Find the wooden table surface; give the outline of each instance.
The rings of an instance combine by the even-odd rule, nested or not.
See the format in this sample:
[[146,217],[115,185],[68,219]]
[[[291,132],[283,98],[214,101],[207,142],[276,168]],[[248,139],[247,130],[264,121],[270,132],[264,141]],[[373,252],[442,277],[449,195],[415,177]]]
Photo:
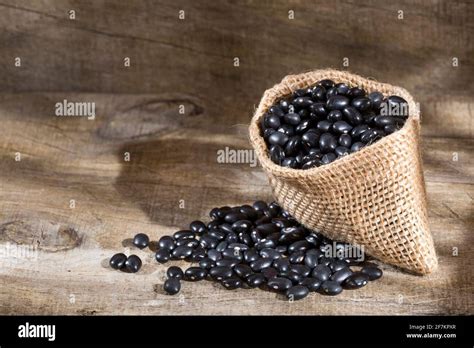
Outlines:
[[[4,1],[0,5],[0,76],[0,252],[0,314],[268,314],[408,314],[474,314],[473,210],[474,182],[473,104],[472,6],[462,1],[448,3],[396,1],[389,6],[374,0],[357,2],[337,1],[333,7],[320,0],[311,5],[300,2],[268,1],[226,1],[204,5],[184,0],[173,2],[53,1]],[[287,74],[317,67],[340,67],[343,57],[351,57],[351,71],[405,87],[421,102],[423,158],[428,197],[429,219],[439,261],[439,271],[426,277],[411,275],[383,264],[384,278],[365,287],[333,298],[314,294],[292,304],[271,293],[258,290],[227,290],[211,282],[184,283],[179,296],[164,296],[162,286],[167,266],[157,264],[150,250],[138,251],[130,247],[130,238],[140,231],[155,239],[185,227],[194,219],[207,219],[208,210],[216,206],[246,204],[258,199],[271,200],[271,192],[262,169],[248,164],[217,163],[217,151],[225,149],[249,149],[246,126],[262,92]],[[55,117],[55,104],[64,100],[95,102],[97,115],[94,121],[79,117]],[[122,250],[140,255],[144,265],[138,274],[125,274],[108,268],[108,257]],[[177,12],[185,7],[188,20],[177,23]],[[77,19],[71,22],[66,16],[70,8],[77,10]],[[343,18],[347,26],[339,26],[325,18]],[[296,10],[295,22],[288,22],[288,9]],[[123,68],[123,57],[131,56],[132,67]],[[13,67],[14,57],[22,57],[22,67]],[[404,23],[397,20],[397,10],[404,9]],[[451,66],[452,56],[459,56],[460,66]],[[240,56],[241,67],[232,66],[235,56]],[[177,112],[184,104],[185,114]]]

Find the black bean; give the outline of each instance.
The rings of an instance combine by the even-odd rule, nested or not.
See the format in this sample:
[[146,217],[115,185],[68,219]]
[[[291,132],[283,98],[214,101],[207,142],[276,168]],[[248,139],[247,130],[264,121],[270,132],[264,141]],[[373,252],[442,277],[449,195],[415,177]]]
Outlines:
[[160,249],[164,249],[173,250],[175,247],[175,243],[174,239],[170,236],[164,236],[160,238],[158,242],[158,245]]
[[291,280],[293,284],[297,285],[298,284],[306,278],[304,275],[293,272],[291,272],[287,274],[281,274],[281,275],[286,277]]
[[391,116],[376,116],[374,119],[374,121],[375,125],[382,128],[385,126],[390,125],[394,125],[396,122],[396,118]]
[[326,107],[327,109],[332,110],[341,110],[345,108],[349,105],[350,101],[347,97],[340,95],[336,95],[331,97],[327,100]]
[[177,278],[170,278],[165,281],[163,286],[164,290],[167,294],[172,295],[176,294],[180,291],[181,287],[181,284],[179,279]]
[[289,139],[288,135],[285,134],[277,131],[277,132],[272,133],[268,138],[269,143],[273,145],[277,145],[284,146],[288,140]]
[[270,113],[275,115],[281,117],[284,115],[284,105],[282,104],[279,105],[281,106],[275,105],[271,107],[270,107],[269,111]]
[[311,128],[312,124],[312,121],[310,120],[303,120],[300,124],[295,127],[295,132],[298,134],[302,134],[304,133]]
[[295,273],[300,275],[304,277],[308,277],[311,272],[311,268],[305,265],[299,264],[293,264],[291,265],[290,266],[290,273]]
[[248,245],[243,243],[232,243],[228,245],[229,250],[230,249],[234,249],[234,253],[237,253],[236,249],[240,251],[250,250],[248,249],[250,249]]
[[231,290],[232,290],[243,287],[242,286],[242,280],[236,277],[232,277],[221,280],[221,283],[226,289]]
[[375,266],[364,266],[361,271],[363,273],[367,275],[371,281],[378,279],[382,276],[383,273],[381,269]]
[[184,259],[191,256],[193,252],[193,248],[186,246],[178,246],[180,247],[176,247],[172,252],[172,257],[176,259]]
[[213,261],[216,262],[218,260],[222,259],[222,253],[218,251],[215,249],[211,249],[207,251],[207,257]]
[[199,245],[199,241],[197,239],[193,238],[194,239],[179,239],[175,241],[175,245],[176,247],[185,245],[193,248]]
[[335,82],[330,79],[324,79],[320,81],[319,80],[318,85],[320,85],[327,89],[335,86]]
[[332,296],[340,294],[343,290],[340,284],[334,281],[327,280],[322,283],[320,287],[320,292],[323,294]]
[[305,240],[301,240],[291,244],[288,248],[288,252],[291,253],[295,252],[296,251],[303,251],[307,250],[311,248],[311,244]]
[[171,256],[170,253],[171,252],[167,249],[159,249],[155,254],[155,259],[160,263],[165,263],[169,261]]
[[322,157],[321,162],[323,164],[328,164],[332,162],[337,159],[337,155],[334,153],[327,153]]
[[201,235],[207,231],[206,225],[201,221],[197,220],[192,222],[191,222],[189,226],[190,230],[197,235]]
[[321,131],[322,132],[330,132],[328,131],[333,128],[330,127],[333,127],[333,123],[327,120],[323,120],[317,123],[317,129]]
[[334,151],[337,146],[337,139],[330,133],[323,133],[320,138],[319,141],[319,146],[322,152],[326,153]]
[[369,276],[361,272],[355,272],[344,281],[343,286],[346,289],[357,289],[362,287],[366,285],[369,281]]
[[375,109],[379,109],[384,97],[383,97],[382,93],[378,92],[372,92],[368,94],[368,97],[371,102],[372,107]]
[[[279,127],[277,131],[284,134],[289,137],[293,136],[295,134],[295,130],[293,126],[286,124],[284,124],[280,127]],[[273,129],[268,129],[273,131],[272,133],[268,134],[268,137],[276,131]]]
[[248,220],[241,220],[237,221],[232,224],[232,228],[235,232],[239,233],[248,231],[252,226],[252,222]]
[[184,239],[190,239],[195,238],[195,234],[189,230],[182,230],[174,233],[173,236],[175,240]]
[[347,263],[341,260],[337,260],[332,261],[329,266],[332,272],[336,272],[342,269],[347,267]]
[[319,258],[319,254],[318,254],[314,252],[306,252],[304,259],[304,264],[309,267],[311,268],[315,268],[317,266]]
[[279,128],[281,124],[280,117],[277,117],[279,116],[268,114],[270,115],[265,116],[264,121],[264,125],[269,128],[277,129]]
[[230,259],[237,260],[241,261],[243,258],[242,252],[240,249],[236,248],[227,248],[222,252],[222,256],[225,258]]
[[324,265],[320,264],[316,266],[315,266],[312,272],[312,277],[317,279],[321,281],[326,281],[330,278],[331,274],[331,272],[330,268]]
[[148,236],[147,235],[143,233],[138,233],[140,234],[136,234],[133,239],[133,244],[137,247],[141,249],[142,249],[148,246],[150,241]]
[[262,256],[264,258],[269,258],[273,260],[281,258],[282,255],[277,251],[275,249],[269,248],[265,248],[260,251],[260,256]]
[[342,146],[338,146],[335,150],[335,152],[334,152],[338,157],[342,157],[348,155],[350,153],[350,149],[346,147]]
[[326,103],[322,103],[318,102],[311,105],[310,104],[309,110],[311,113],[310,112],[310,117],[314,120],[322,119],[322,118],[326,117],[327,112],[326,107],[325,108]]
[[352,143],[352,137],[348,134],[342,134],[341,136],[340,134],[338,141],[340,146],[347,147],[345,148],[350,148],[350,147]]
[[205,234],[201,236],[200,240],[200,244],[203,248],[208,249],[215,248],[219,242],[220,241],[216,238],[208,234]]
[[350,135],[355,139],[360,139],[360,137],[363,133],[369,129],[369,126],[365,124],[363,124],[355,127],[351,130]]
[[198,267],[191,267],[187,269],[186,270],[184,274],[185,275],[184,279],[188,281],[198,281],[203,279],[207,276],[207,272],[205,269]]
[[313,100],[316,100],[325,101],[326,97],[326,89],[322,86],[316,86],[312,91],[312,96]]
[[[295,113],[289,113],[284,116],[284,119],[286,123],[291,125],[294,126],[298,125],[301,121],[301,118],[299,114]],[[282,145],[281,143],[280,145]]]
[[229,243],[235,243],[239,242],[239,238],[238,236],[235,232],[232,232],[228,233],[225,239],[225,241]]
[[263,274],[258,273],[254,273],[254,274],[249,275],[246,280],[249,287],[254,288],[258,287],[264,284],[266,280],[266,279]]
[[125,265],[127,258],[125,254],[121,253],[116,253],[118,254],[113,255],[110,260],[109,262],[110,266],[114,269],[122,269]]
[[300,285],[302,285],[308,288],[309,291],[317,291],[320,287],[322,283],[321,280],[314,278],[304,278],[300,283]]
[[345,107],[342,111],[344,117],[348,122],[350,124],[355,127],[356,126],[361,124],[364,120],[362,116],[359,111],[355,108],[351,106]]
[[338,95],[347,95],[348,91],[349,93],[350,88],[347,84],[343,83],[339,83],[335,85],[336,90]]
[[360,138],[361,142],[366,143],[370,143],[384,136],[386,134],[382,131],[384,130],[376,129],[369,129],[362,134]]
[[213,261],[209,258],[206,257],[199,261],[199,266],[204,269],[209,269],[215,267],[215,262]]
[[282,277],[275,277],[270,279],[269,279],[267,283],[268,287],[274,290],[279,291],[283,291],[287,290],[292,287],[293,284],[292,281],[286,278]]
[[235,266],[240,263],[241,260],[234,258],[224,258],[226,259],[222,259],[218,260],[215,262],[216,266],[220,266],[233,268]]
[[294,264],[298,264],[303,262],[305,257],[305,251],[301,250],[297,250],[299,251],[296,251],[291,254],[290,255],[288,259],[289,259],[290,263]]
[[302,135],[302,144],[305,148],[309,149],[318,146],[321,134],[318,130],[311,130],[311,129]]
[[253,274],[251,267],[245,264],[236,264],[233,269],[234,271],[239,277],[244,279]]
[[270,267],[273,261],[272,259],[266,258],[261,258],[257,260],[252,262],[250,265],[253,271],[258,272],[259,272],[265,268]]
[[167,269],[167,274],[168,278],[176,278],[181,279],[184,277],[184,273],[180,267],[174,266],[172,266]]
[[244,252],[244,260],[248,263],[254,262],[260,258],[258,251],[254,248],[252,248],[247,251]]
[[276,224],[270,223],[265,223],[267,224],[263,224],[259,225],[256,227],[258,231],[264,235],[268,235],[272,233],[279,232],[280,230],[280,229]]
[[298,163],[294,157],[287,157],[281,162],[281,166],[286,167],[293,168],[297,168],[298,164]]
[[140,258],[136,255],[130,255],[125,262],[125,266],[126,270],[132,273],[134,273],[138,272],[142,265],[142,262]]
[[274,267],[281,273],[285,273],[289,272],[290,268],[290,263],[288,259],[286,258],[282,258],[275,260],[273,263],[273,267]]
[[300,285],[295,285],[286,291],[286,295],[288,299],[293,300],[298,300],[302,299],[308,295],[309,294],[309,290],[306,286]]
[[385,134],[390,134],[394,132],[398,129],[396,125],[387,125],[383,127]]
[[343,282],[354,273],[352,271],[349,267],[344,267],[346,268],[341,269],[334,273],[332,275],[330,279],[339,283],[341,283]]
[[232,268],[224,266],[218,266],[211,268],[209,271],[209,275],[213,278],[217,280],[221,280],[223,279],[230,278],[231,277],[233,273]]
[[262,211],[262,212],[267,209],[268,209],[268,204],[266,202],[262,201],[257,201],[252,204],[253,208],[257,211]]
[[281,254],[283,254],[287,252],[287,246],[283,245],[279,245],[275,247],[275,250]]
[[343,120],[343,116],[341,111],[339,110],[333,110],[329,112],[327,116],[327,120],[334,123]]
[[392,95],[387,98],[387,100],[389,108],[389,115],[396,116],[408,116],[408,104],[406,100],[401,97]]
[[202,260],[202,259],[206,257],[206,250],[200,246],[199,246],[193,250],[192,254],[188,259],[188,261],[193,262],[198,262]]
[[353,106],[360,111],[366,111],[370,109],[372,105],[371,106],[371,101],[369,98],[365,97],[357,97],[353,99],[351,103],[352,105]]
[[221,252],[228,248],[228,242],[226,241],[221,241],[220,243],[219,241],[219,245],[218,243],[215,249],[216,250],[219,252]]
[[348,95],[353,98],[365,96],[366,93],[365,90],[359,87],[353,87],[349,89]]
[[347,134],[351,131],[353,127],[351,125],[344,121],[338,121],[334,123],[333,127],[333,131],[334,131],[339,134]]
[[356,152],[363,148],[365,145],[365,144],[361,142],[357,142],[353,144],[352,144],[351,148],[351,152]]

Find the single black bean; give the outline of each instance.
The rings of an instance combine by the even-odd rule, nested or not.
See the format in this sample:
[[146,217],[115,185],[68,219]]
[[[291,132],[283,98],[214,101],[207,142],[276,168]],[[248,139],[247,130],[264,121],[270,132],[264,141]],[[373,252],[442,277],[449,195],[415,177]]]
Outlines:
[[223,258],[222,253],[218,251],[215,249],[211,249],[207,251],[207,257],[213,261],[215,262]]
[[395,125],[396,123],[396,118],[392,116],[377,116],[374,118],[374,122],[376,126],[383,128],[384,126],[391,125]]
[[234,249],[234,250],[235,253],[237,253],[237,251],[235,251],[235,249],[237,249],[241,251],[249,250],[251,248],[247,245],[249,244],[241,243],[232,243],[228,245],[229,250],[230,249]]
[[244,279],[253,274],[251,267],[245,264],[236,264],[233,269],[236,274],[241,278]]
[[158,242],[158,245],[160,249],[164,249],[173,250],[175,247],[175,243],[174,239],[170,236],[164,236],[160,238]]
[[347,134],[351,131],[353,127],[351,125],[344,121],[338,121],[333,124],[333,131],[337,133],[338,134]]
[[252,226],[252,222],[248,220],[241,220],[237,221],[232,224],[232,228],[235,232],[239,233],[248,231]]
[[333,123],[327,120],[323,120],[318,122],[316,127],[319,131],[324,132],[329,132],[331,128],[332,130],[333,124]]
[[348,95],[352,98],[353,98],[365,96],[366,93],[365,90],[359,87],[353,87],[349,89]]
[[326,153],[334,151],[337,146],[337,139],[330,133],[323,133],[320,138],[319,141],[319,146],[322,152]]
[[356,152],[363,148],[365,145],[365,144],[361,142],[357,142],[353,144],[352,144],[351,148],[351,152]]
[[193,262],[198,262],[202,260],[202,259],[206,257],[206,250],[200,246],[197,246],[193,251],[191,256],[187,258],[188,261]]
[[272,267],[267,267],[269,268],[264,268],[260,273],[264,275],[266,279],[271,279],[275,277],[279,274],[278,270]]
[[344,261],[336,259],[337,260],[332,261],[329,266],[332,272],[336,272],[342,269],[347,267],[347,263]]
[[191,231],[197,235],[201,235],[207,231],[207,227],[206,226],[202,221],[197,220],[190,223],[189,228]]
[[312,91],[311,97],[312,95],[313,100],[325,101],[326,97],[326,89],[322,86],[316,86]]
[[230,259],[237,260],[241,261],[243,258],[243,252],[241,249],[237,248],[227,248],[222,252],[222,256],[225,258]]
[[220,243],[219,241],[219,245],[218,243],[215,249],[216,250],[219,252],[221,252],[228,248],[228,242],[226,241],[221,241]]
[[269,110],[270,113],[280,117],[284,116],[284,105],[282,104],[279,105],[281,106],[275,105],[273,105]]
[[317,146],[318,146],[321,134],[319,130],[313,130],[311,129],[304,133],[301,138],[302,140],[302,145],[307,149],[313,148]]
[[352,139],[351,135],[347,134],[341,134],[339,137],[338,141],[339,145],[347,148],[351,148],[350,147],[352,143]]
[[381,269],[375,266],[364,266],[361,270],[361,272],[367,275],[371,281],[378,279],[382,276],[383,273]]
[[127,271],[134,273],[138,272],[142,265],[142,262],[140,258],[136,255],[130,255],[125,262],[125,267]]
[[314,278],[304,278],[300,283],[300,285],[302,285],[308,288],[310,292],[311,291],[318,291],[322,283],[322,281],[318,279]]
[[167,294],[172,295],[176,294],[180,291],[181,287],[180,279],[176,278],[170,278],[165,281],[163,286],[164,290]]
[[380,107],[384,97],[383,97],[382,93],[378,92],[372,92],[368,94],[368,97],[371,102],[372,107],[375,109],[379,109]]
[[176,247],[172,252],[172,257],[176,259],[184,259],[191,256],[193,252],[193,248],[186,246],[178,246],[180,247]]
[[276,225],[272,223],[265,223],[267,224],[263,224],[259,225],[256,227],[259,232],[266,236],[272,233],[279,232],[280,230],[280,228]]
[[343,120],[343,116],[341,111],[339,110],[333,110],[329,112],[327,116],[327,120],[334,123]]
[[239,238],[238,236],[235,232],[232,232],[228,233],[225,239],[225,241],[229,243],[235,243],[239,242]]
[[165,263],[169,261],[171,256],[170,254],[170,250],[166,249],[159,249],[155,254],[155,259],[160,263]]
[[282,257],[281,253],[280,253],[274,249],[270,248],[265,248],[260,251],[260,256],[262,256],[264,258],[269,258],[273,260],[278,259]]
[[183,239],[190,239],[195,238],[195,233],[189,230],[182,230],[178,231],[173,234],[173,238],[176,240]]
[[357,97],[352,100],[351,105],[360,111],[366,111],[370,109],[372,105],[371,102],[371,100],[367,97]]
[[204,269],[209,269],[215,267],[215,262],[213,261],[209,258],[206,257],[199,261],[199,266]]
[[295,285],[286,291],[286,295],[289,300],[298,300],[302,299],[308,295],[309,294],[309,290],[306,286],[300,285]]
[[273,133],[268,137],[269,144],[276,145],[284,146],[288,140],[289,139],[288,135],[285,134],[278,131]]
[[295,273],[300,275],[304,277],[308,277],[311,272],[311,268],[305,265],[299,264],[293,264],[291,265],[290,266],[290,273]]
[[345,289],[357,289],[362,287],[366,285],[369,281],[369,277],[368,275],[361,272],[355,272],[345,280],[343,284],[342,284]]
[[388,114],[392,116],[403,116],[407,117],[408,115],[408,104],[406,100],[401,97],[392,95],[387,98],[387,100],[389,108],[389,112]]
[[324,265],[320,264],[316,266],[315,266],[312,272],[312,277],[317,279],[321,281],[327,281],[330,277],[332,272],[331,272],[330,268]]
[[342,146],[338,146],[335,150],[335,152],[334,152],[338,157],[342,157],[348,155],[350,153],[350,149],[346,147]]
[[295,127],[295,132],[298,134],[302,134],[304,133],[311,128],[312,124],[312,121],[307,119],[308,120],[303,120],[300,124]]
[[[301,121],[301,118],[299,114],[295,113],[289,113],[284,116],[284,119],[286,123],[291,125],[294,126],[298,125]],[[281,143],[280,145],[282,145]]]
[[339,283],[341,283],[343,282],[349,277],[353,274],[353,272],[349,267],[345,267],[345,268],[339,270],[332,274],[331,278],[330,279]]
[[306,278],[304,275],[293,272],[291,272],[287,274],[282,274],[280,275],[284,276],[292,281],[293,284],[295,285],[299,284],[302,280]]
[[220,241],[216,238],[208,234],[205,234],[201,236],[200,240],[200,244],[203,248],[207,249],[211,249],[216,247],[219,242]]
[[326,117],[327,111],[325,105],[327,104],[319,102],[318,102],[311,105],[310,105],[309,109],[310,113],[310,117],[315,121],[319,119],[322,119]]
[[221,280],[223,279],[230,278],[231,277],[233,273],[232,268],[224,266],[218,266],[211,268],[209,271],[209,275],[213,278],[217,280]]
[[336,96],[332,96],[327,100],[326,107],[327,109],[332,110],[341,110],[345,108],[349,105],[350,101],[347,97],[340,95],[334,95]]
[[290,255],[288,259],[289,259],[290,263],[294,264],[298,264],[303,262],[305,257],[305,251],[303,250],[299,250],[297,251],[296,251],[291,254]]
[[335,82],[333,80],[329,79],[323,79],[318,82],[318,85],[320,85],[327,89],[331,88],[335,86]]
[[311,248],[311,244],[305,240],[301,240],[291,244],[288,248],[288,251],[290,254],[296,251],[303,251],[307,250]]
[[319,256],[317,253],[313,252],[307,252],[305,255],[304,260],[304,264],[312,269],[316,267],[318,263],[319,257]]
[[369,127],[367,124],[363,124],[355,127],[351,130],[350,134],[352,138],[358,140],[363,133],[369,129]]
[[339,83],[335,85],[336,90],[338,95],[347,95],[348,91],[349,93],[350,88],[347,84],[343,83]]
[[323,164],[328,164],[332,162],[337,159],[337,155],[334,153],[327,153],[322,157],[321,162]]
[[252,248],[247,251],[244,252],[244,260],[248,263],[254,262],[260,258],[258,251],[254,248]]
[[278,115],[274,115],[268,114],[270,115],[266,115],[264,119],[264,125],[268,128],[278,129],[279,128],[281,124],[280,117],[276,116]]
[[225,288],[229,290],[233,290],[239,288],[241,288],[243,284],[242,285],[242,280],[236,277],[231,277],[222,280],[221,283]]
[[273,267],[274,267],[281,273],[288,273],[290,269],[290,263],[288,259],[286,258],[282,258],[275,260],[273,263]]
[[141,249],[142,249],[148,246],[150,241],[148,236],[147,235],[143,233],[138,233],[140,234],[136,234],[133,239],[133,244],[137,247]]
[[240,212],[244,214],[252,221],[256,220],[259,216],[258,212],[251,206],[249,205],[244,205],[239,208]]
[[250,265],[253,271],[258,272],[259,272],[265,268],[270,267],[273,261],[272,259],[266,258],[261,258],[257,260],[252,262]]
[[398,127],[395,125],[387,125],[383,127],[385,134],[390,134],[398,130]]
[[320,292],[323,294],[332,296],[340,294],[343,290],[341,286],[338,282],[327,280],[322,283],[320,287]]
[[127,258],[128,257],[124,254],[122,253],[118,253],[114,255],[113,255],[110,260],[109,262],[110,266],[114,269],[122,269],[125,265]]
[[279,291],[283,291],[287,290],[293,286],[293,285],[292,281],[287,278],[281,277],[275,277],[270,279],[269,279],[267,283],[268,287],[274,290]]
[[188,281],[198,281],[203,279],[207,276],[207,272],[205,269],[198,267],[191,267],[187,269],[186,268],[185,274],[183,275],[185,275],[184,279]]
[[361,124],[364,120],[362,116],[359,111],[355,108],[351,106],[345,107],[342,111],[344,117],[348,122],[350,124],[355,127],[356,126]]
[[254,288],[258,287],[264,284],[266,280],[266,279],[263,274],[259,273],[255,273],[250,275],[246,279],[249,286],[249,287]]
[[[295,130],[294,127],[288,124],[284,124],[280,127],[279,127],[277,131],[284,134],[289,137],[293,136],[295,134]],[[267,139],[268,139],[270,135],[274,133],[276,131],[273,129],[269,128],[266,130],[269,130],[274,131],[269,134],[268,135]]]
[[168,278],[174,278],[183,279],[184,275],[184,273],[182,269],[180,267],[176,266],[172,266],[167,269],[167,274]]

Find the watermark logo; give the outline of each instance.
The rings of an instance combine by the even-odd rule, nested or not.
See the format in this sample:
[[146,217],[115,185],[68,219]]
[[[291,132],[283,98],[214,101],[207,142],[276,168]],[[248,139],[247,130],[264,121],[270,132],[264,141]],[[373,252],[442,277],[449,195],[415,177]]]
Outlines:
[[36,261],[38,258],[38,250],[36,246],[30,245],[19,245],[8,242],[7,243],[0,245],[0,259],[5,259],[11,262],[13,260],[24,259],[22,260]]
[[353,259],[358,262],[362,262],[365,258],[364,247],[363,245],[352,244],[342,244],[334,242],[325,246],[324,255],[329,258],[337,258],[341,259],[348,258]]
[[221,149],[217,151],[217,162],[220,163],[243,164],[249,164],[250,167],[256,167],[257,163],[257,158],[254,150],[246,149],[232,149],[226,146],[225,149]]
[[62,101],[55,104],[55,115],[59,117],[87,117],[88,120],[94,120],[96,115],[95,110],[95,102],[71,102],[66,99]]
[[380,113],[381,116],[400,116],[404,117],[408,116],[408,103],[399,103],[393,104],[385,102],[381,104]]
[[50,341],[55,341],[55,325],[40,325],[30,324],[27,322],[23,325],[19,325],[18,330],[18,338],[46,338]]

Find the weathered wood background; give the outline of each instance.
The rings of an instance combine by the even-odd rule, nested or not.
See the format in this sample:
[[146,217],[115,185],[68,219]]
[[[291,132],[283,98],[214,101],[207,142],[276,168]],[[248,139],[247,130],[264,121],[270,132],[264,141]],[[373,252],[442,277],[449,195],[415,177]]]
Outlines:
[[[473,214],[474,178],[473,142],[474,6],[470,1],[226,1],[0,1],[0,177],[0,314],[474,314]],[[326,67],[343,68],[343,58],[348,58],[350,71],[406,87],[420,103],[423,115],[423,156],[429,203],[429,216],[440,264],[439,272],[426,277],[415,277],[383,264],[385,278],[362,289],[331,298],[315,294],[300,302],[289,303],[272,294],[256,290],[228,291],[211,282],[183,283],[182,296],[165,296],[161,289],[166,268],[156,263],[151,252],[133,250],[126,240],[139,231],[147,233],[154,239],[180,229],[196,218],[206,218],[207,211],[214,206],[246,203],[258,199],[272,199],[265,176],[259,167],[253,168],[246,164],[218,164],[215,152],[228,146],[235,149],[249,148],[245,127],[263,91],[279,81],[285,74]],[[63,100],[96,102],[97,119],[54,117],[54,105]],[[127,249],[143,257],[144,265],[138,274],[125,274],[108,269],[107,260],[113,253]],[[124,67],[124,57],[130,57],[131,67]],[[179,10],[185,10],[185,20],[178,19]],[[130,162],[123,161],[125,151],[131,154]],[[185,115],[178,113],[179,105],[185,105]],[[16,57],[21,58],[21,67],[14,66]],[[69,19],[69,11],[74,9],[76,18]],[[294,11],[294,20],[288,19],[288,11]],[[233,66],[237,56],[241,66]]]

